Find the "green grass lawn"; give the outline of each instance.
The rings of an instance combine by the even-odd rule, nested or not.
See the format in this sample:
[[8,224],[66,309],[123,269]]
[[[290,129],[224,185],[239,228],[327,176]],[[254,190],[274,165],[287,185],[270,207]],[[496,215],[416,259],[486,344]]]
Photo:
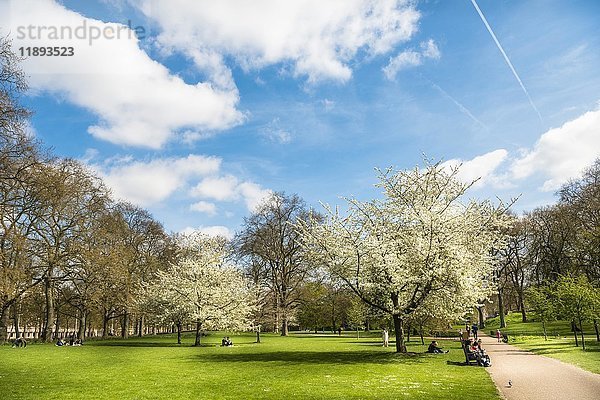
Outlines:
[[255,345],[253,335],[232,335],[235,346],[230,348],[218,347],[222,335],[216,334],[205,337],[203,347],[192,347],[192,336],[184,336],[184,345],[176,346],[173,335],[124,340],[90,341],[80,347],[58,347],[46,344],[30,344],[25,350],[0,345],[0,399],[207,399],[303,399],[308,398],[329,399],[366,398],[389,399],[498,399],[497,391],[484,368],[462,366],[463,355],[458,342],[440,341],[441,345],[451,350],[449,354],[436,355],[424,354],[425,346],[413,343],[408,346],[413,355],[396,355],[392,348],[382,348],[376,335],[358,340],[348,332],[347,336],[296,334],[284,338],[274,335],[263,335],[263,343]]
[[[596,339],[592,324],[584,325],[584,334],[586,338],[586,352],[582,351],[581,341],[579,347],[575,347],[575,341],[568,322],[564,321],[552,321],[547,324],[548,341],[544,340],[541,323],[535,321],[535,314],[531,315],[532,322],[521,323],[521,314],[513,313],[506,316],[507,327],[501,330],[509,335],[510,343],[538,354],[558,359],[564,362],[570,363],[592,372],[600,374],[600,344]],[[499,328],[499,321],[497,317],[486,321],[485,333]]]

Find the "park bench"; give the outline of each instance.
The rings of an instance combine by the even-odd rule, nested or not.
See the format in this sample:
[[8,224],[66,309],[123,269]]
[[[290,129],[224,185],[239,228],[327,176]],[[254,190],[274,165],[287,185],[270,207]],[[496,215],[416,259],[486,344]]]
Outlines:
[[472,352],[469,351],[467,342],[463,340],[461,340],[461,344],[465,357],[467,366],[468,365],[470,365],[472,361],[475,365],[477,365],[477,360],[475,356]]

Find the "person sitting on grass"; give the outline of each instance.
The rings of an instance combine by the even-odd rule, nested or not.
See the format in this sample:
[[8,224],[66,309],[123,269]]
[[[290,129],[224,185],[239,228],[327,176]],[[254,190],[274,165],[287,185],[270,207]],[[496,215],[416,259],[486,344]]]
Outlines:
[[56,346],[59,346],[60,347],[65,345],[65,343],[63,342],[61,338],[59,338],[56,344]]
[[13,343],[12,347],[26,347],[27,345],[27,343],[25,339],[21,336],[20,337],[16,339]]
[[437,354],[444,353],[448,353],[448,350],[444,351],[440,346],[439,348],[437,341],[432,341],[428,348],[427,353],[432,353]]

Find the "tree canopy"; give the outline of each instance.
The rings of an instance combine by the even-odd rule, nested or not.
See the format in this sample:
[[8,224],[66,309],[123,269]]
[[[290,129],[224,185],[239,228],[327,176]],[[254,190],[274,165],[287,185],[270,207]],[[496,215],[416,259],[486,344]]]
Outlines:
[[479,299],[486,298],[493,290],[491,278],[493,270],[492,248],[502,245],[503,236],[501,230],[508,222],[503,204],[496,206],[487,201],[479,202],[473,200],[463,203],[463,196],[470,185],[462,183],[456,178],[457,168],[447,171],[439,163],[407,171],[389,169],[385,171],[379,171],[377,187],[381,189],[383,198],[367,201],[348,199],[348,212],[344,215],[328,206],[324,223],[316,220],[298,224],[306,247],[310,250],[314,261],[325,266],[331,273],[344,281],[364,302],[385,312],[393,317],[397,352],[405,352],[403,324],[407,317],[422,309],[432,316],[458,316],[477,304]]

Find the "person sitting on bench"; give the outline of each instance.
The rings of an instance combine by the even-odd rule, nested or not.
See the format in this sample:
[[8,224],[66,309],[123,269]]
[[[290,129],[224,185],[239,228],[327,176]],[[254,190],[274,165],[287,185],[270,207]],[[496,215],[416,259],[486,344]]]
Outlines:
[[448,353],[448,351],[444,351],[440,346],[439,348],[437,341],[432,341],[428,348],[427,353],[432,353],[437,354],[444,353]]
[[477,349],[476,350],[474,343],[474,341],[471,337],[471,339],[463,341],[463,348],[465,352],[468,361],[469,360],[476,361],[479,365],[479,361]]
[[473,353],[478,365],[486,367],[491,366],[491,360],[489,356],[481,346],[481,338],[477,342],[473,341],[471,347],[470,345],[469,351]]

